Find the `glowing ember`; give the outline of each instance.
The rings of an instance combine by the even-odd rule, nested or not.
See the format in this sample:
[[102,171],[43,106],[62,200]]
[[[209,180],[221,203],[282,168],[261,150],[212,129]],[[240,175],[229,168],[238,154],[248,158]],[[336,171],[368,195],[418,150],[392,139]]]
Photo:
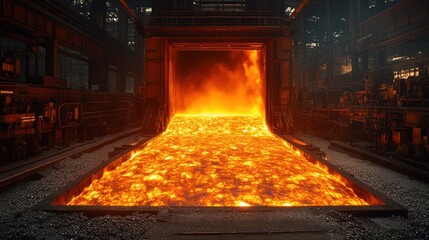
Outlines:
[[139,154],[124,162],[114,170],[105,172],[101,179],[93,181],[81,194],[70,201],[67,205],[141,206],[253,206],[257,205],[272,206],[349,205],[369,205],[365,201],[357,196],[352,189],[345,184],[340,176],[333,175],[302,157],[285,142],[268,131],[262,117],[255,115],[242,116],[176,115],[172,120],[166,132],[154,139]]

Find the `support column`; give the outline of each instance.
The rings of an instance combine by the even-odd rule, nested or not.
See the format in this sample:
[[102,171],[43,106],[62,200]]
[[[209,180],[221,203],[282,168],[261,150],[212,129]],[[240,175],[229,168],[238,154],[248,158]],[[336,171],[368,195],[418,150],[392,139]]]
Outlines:
[[164,39],[158,37],[156,38],[148,38],[146,42],[145,72],[145,94],[146,98],[160,102],[164,100],[164,91],[163,87],[165,79],[164,70],[165,66],[164,51],[167,51],[164,48]]
[[49,76],[51,76],[55,78],[59,78],[59,65],[58,60],[59,62],[58,55],[58,49],[59,45],[57,40],[53,39],[48,39],[45,46],[46,50],[45,65],[45,74]]
[[119,8],[118,19],[119,17],[118,24],[118,29],[119,27],[118,34],[118,41],[123,44],[126,45],[128,45],[128,40],[127,42],[128,34],[128,18],[126,14],[120,9]]
[[273,44],[274,46],[273,39],[271,38],[267,40],[265,47],[265,54],[266,67],[265,65],[266,73],[266,85],[265,108],[265,113],[267,122],[272,126],[273,119],[274,119],[273,115],[273,111],[275,103],[274,102],[275,88],[274,59],[274,50]]
[[332,49],[333,44],[332,31],[331,24],[332,22],[331,17],[332,7],[331,9],[332,4],[331,0],[325,0],[325,6],[323,15],[326,18],[325,23],[327,35],[327,43],[326,43],[329,48],[327,52],[326,83],[325,82],[326,90],[326,107],[329,105],[330,93],[329,94],[330,88],[330,83],[332,82],[333,78],[333,73],[335,61],[335,56],[333,56],[333,47]]
[[97,26],[103,29],[105,29],[106,19],[106,0],[93,0],[91,4],[90,15],[91,13],[91,21]]
[[291,99],[292,93],[291,94],[292,85],[291,64],[292,46],[292,42],[291,37],[279,37],[275,39],[275,66],[274,77],[276,84],[276,93],[274,101],[277,106],[284,105],[290,105],[292,98]]
[[142,56],[143,62],[143,67],[137,70],[135,73],[134,88],[136,91],[142,87],[143,87],[145,79],[144,76],[145,67],[144,61],[146,53],[145,50],[145,41],[143,37],[139,34],[137,30],[136,29],[135,40],[136,43],[135,48],[135,52],[140,55]]

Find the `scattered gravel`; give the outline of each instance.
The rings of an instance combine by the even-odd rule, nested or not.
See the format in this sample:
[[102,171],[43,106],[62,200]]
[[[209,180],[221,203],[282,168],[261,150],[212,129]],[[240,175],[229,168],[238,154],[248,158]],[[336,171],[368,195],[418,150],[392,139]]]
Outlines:
[[136,137],[134,136],[116,142],[106,146],[101,149],[91,153],[84,153],[81,157],[74,159],[66,159],[39,173],[41,179],[23,182],[4,190],[0,194],[0,239],[118,239],[147,238],[150,227],[155,222],[155,218],[146,214],[134,214],[126,217],[112,216],[106,216],[93,218],[89,218],[81,214],[58,214],[34,210],[32,207],[69,183],[82,176],[108,158],[108,154],[113,148],[134,142]]
[[[34,206],[75,179],[80,177],[107,159],[108,152],[113,148],[134,141],[134,136],[114,143],[92,153],[87,153],[76,159],[66,159],[41,172],[39,179],[23,182],[0,192],[0,239],[167,239],[226,239],[226,235],[180,235],[181,233],[204,232],[260,232],[267,233],[250,239],[270,239],[274,236],[278,239],[290,238],[299,239],[317,238],[326,239],[429,239],[429,185],[371,163],[328,149],[329,143],[325,140],[309,135],[301,134],[301,138],[319,147],[327,153],[328,161],[354,176],[360,180],[409,209],[409,218],[394,217],[380,218],[357,218],[350,215],[321,209],[291,209],[287,211],[267,212],[207,212],[189,209],[179,210],[172,208],[164,208],[156,215],[140,214],[136,213],[126,216],[104,216],[90,218],[81,214],[61,214],[34,210]],[[249,237],[251,235],[229,235],[229,239]]]
[[356,178],[390,198],[408,209],[409,213],[408,218],[395,217],[370,219],[366,218],[359,218],[352,224],[348,221],[342,221],[340,217],[339,222],[344,223],[342,233],[348,236],[353,236],[357,239],[429,239],[429,186],[428,184],[385,168],[365,160],[355,158],[345,154],[329,149],[328,150],[329,142],[323,139],[313,136],[300,133],[299,137],[308,142],[321,148],[328,155],[328,161],[345,171],[351,174]]

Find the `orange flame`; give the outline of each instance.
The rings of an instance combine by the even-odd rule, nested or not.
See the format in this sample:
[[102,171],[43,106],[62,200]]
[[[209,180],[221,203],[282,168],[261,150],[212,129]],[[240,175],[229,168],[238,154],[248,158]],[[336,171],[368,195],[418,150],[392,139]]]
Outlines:
[[[251,51],[231,51],[232,59],[239,58],[243,60],[242,64],[233,68],[224,62],[216,62],[210,63],[210,70],[202,81],[200,69],[196,68],[183,76],[174,75],[171,83],[177,85],[177,91],[170,93],[170,98],[174,106],[177,113],[184,114],[225,115],[262,114],[263,105],[262,96],[262,79],[259,66],[260,58],[260,51],[253,50]],[[191,61],[190,65],[194,64]]]
[[262,97],[263,81],[259,67],[260,53],[256,51],[245,51],[242,64],[236,68],[229,68],[223,64],[213,64],[214,70],[200,86],[194,86],[197,77],[201,78],[201,73],[186,74],[187,80],[176,79],[173,93],[170,97],[177,113],[172,119],[166,131],[148,143],[146,147],[112,171],[105,171],[102,178],[94,181],[67,204],[72,205],[137,206],[274,206],[353,205],[369,205],[366,201],[358,197],[353,190],[340,176],[332,175],[323,167],[308,161],[299,150],[294,150],[290,144],[270,133],[264,121]]

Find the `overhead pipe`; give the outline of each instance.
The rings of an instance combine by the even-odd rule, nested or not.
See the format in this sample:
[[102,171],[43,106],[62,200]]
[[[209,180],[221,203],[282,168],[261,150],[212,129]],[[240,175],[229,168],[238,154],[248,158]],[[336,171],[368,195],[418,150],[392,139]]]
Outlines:
[[302,14],[302,13],[312,2],[312,0],[302,0],[301,2],[292,14],[288,17],[287,21],[291,21],[298,17],[298,16]]
[[132,9],[128,4],[126,0],[119,0],[119,1],[122,6],[127,12],[128,14],[132,19],[135,23],[141,26],[143,26],[143,23],[140,18]]

